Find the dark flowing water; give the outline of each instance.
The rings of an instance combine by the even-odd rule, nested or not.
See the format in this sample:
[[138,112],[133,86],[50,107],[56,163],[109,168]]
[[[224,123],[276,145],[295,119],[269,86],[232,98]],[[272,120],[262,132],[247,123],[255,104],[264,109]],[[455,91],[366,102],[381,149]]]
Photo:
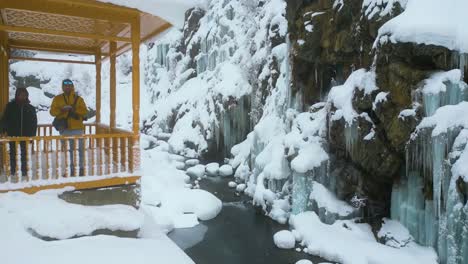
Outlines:
[[265,263],[272,264],[292,264],[301,259],[309,259],[315,263],[319,263],[326,260],[293,250],[278,249],[274,244],[273,236],[277,231],[287,229],[287,225],[281,225],[267,217],[252,205],[249,198],[244,196],[237,196],[233,190],[228,188],[227,184],[229,180],[224,178],[205,178],[200,183],[201,188],[211,192],[223,201],[223,209],[217,217],[208,221],[203,221],[197,226],[193,228],[177,229],[167,235],[180,247],[198,264],[261,264]]

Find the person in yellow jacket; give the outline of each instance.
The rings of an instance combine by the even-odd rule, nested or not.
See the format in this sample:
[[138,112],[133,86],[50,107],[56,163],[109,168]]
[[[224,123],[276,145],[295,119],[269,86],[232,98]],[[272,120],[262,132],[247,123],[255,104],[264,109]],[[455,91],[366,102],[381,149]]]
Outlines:
[[[66,126],[59,131],[62,136],[75,136],[84,134],[84,126],[83,122],[87,114],[87,107],[82,97],[78,96],[75,92],[73,83],[69,78],[62,81],[62,87],[63,93],[54,97],[52,103],[50,110],[50,114],[56,118],[62,119],[66,120]],[[84,147],[83,140],[80,138],[78,147],[79,155],[79,175],[83,175],[84,161]],[[70,161],[71,175],[74,175],[75,166],[74,165],[74,140],[69,140]]]

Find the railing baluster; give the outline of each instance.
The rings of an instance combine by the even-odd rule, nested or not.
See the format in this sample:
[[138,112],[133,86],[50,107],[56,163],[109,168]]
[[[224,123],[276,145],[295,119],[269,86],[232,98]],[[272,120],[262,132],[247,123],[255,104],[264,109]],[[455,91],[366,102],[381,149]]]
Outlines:
[[36,167],[35,165],[36,169],[35,180],[41,179],[42,174],[41,163],[41,143],[39,139],[36,139],[35,143],[36,151]]
[[97,147],[97,151],[99,158],[99,162],[97,162],[98,172],[99,175],[104,175],[103,166],[104,168],[104,147],[103,138],[96,138],[96,142],[98,142]]
[[51,180],[52,176],[53,169],[52,164],[52,156],[51,158],[52,152],[52,141],[46,138],[45,143],[47,145],[46,156],[46,169],[46,178]]
[[90,158],[91,159],[90,164],[90,175],[94,176],[96,172],[95,168],[96,164],[95,163],[96,159],[95,158],[95,154],[96,152],[94,148],[95,144],[95,139],[92,137],[90,137],[89,140]]
[[60,172],[61,162],[60,148],[59,139],[56,139],[55,142],[55,155],[56,165],[55,170],[56,176],[55,174],[55,179],[58,179],[60,175],[61,171]]
[[21,160],[20,145],[18,141],[15,141],[16,158],[15,162],[16,161],[15,165],[16,171],[17,182],[21,181],[20,180],[21,168]]
[[88,148],[86,147],[87,145],[87,139],[88,138],[84,137],[80,140],[82,140],[82,144],[83,148],[82,153],[83,151],[82,155],[83,161],[82,160],[83,166],[83,172],[81,176],[87,176],[88,168],[87,170],[88,161],[87,163],[88,155]]
[[115,139],[117,143],[116,149],[117,149],[116,153],[114,153],[118,156],[115,158],[117,161],[116,163],[117,167],[117,173],[120,173],[122,169],[122,163],[121,156],[122,152],[121,154],[120,150],[121,152],[120,143],[121,138],[119,137]]
[[31,150],[30,145],[31,145],[29,140],[25,141],[25,146],[26,154],[25,152],[26,158],[26,170],[27,174],[26,177],[27,181],[30,181],[32,178],[32,174],[31,157]]
[[63,141],[65,146],[64,150],[65,164],[65,171],[64,175],[65,177],[69,177],[71,172],[70,167],[70,162],[69,141],[68,139],[67,139]]
[[76,138],[71,139],[73,140],[73,174],[72,176],[77,176],[78,174],[79,167],[78,160],[78,147],[79,149],[78,142]]
[[114,172],[114,162],[113,158],[114,158],[113,138],[111,137],[109,137],[108,140],[109,160],[108,169],[108,173],[111,174]]
[[102,174],[100,175],[105,175],[106,173],[106,140],[105,138],[101,138],[101,168]]
[[45,163],[45,175],[40,179],[49,179],[49,159],[48,150],[49,146],[48,146],[46,138],[45,140],[44,138],[43,143],[44,147],[43,148]]
[[11,178],[10,161],[10,142],[5,142],[4,144],[4,148],[5,172],[7,179],[8,182],[11,182]]
[[125,143],[124,150],[124,172],[128,172],[129,170],[129,148],[129,138],[127,137],[125,137],[125,140],[124,145]]

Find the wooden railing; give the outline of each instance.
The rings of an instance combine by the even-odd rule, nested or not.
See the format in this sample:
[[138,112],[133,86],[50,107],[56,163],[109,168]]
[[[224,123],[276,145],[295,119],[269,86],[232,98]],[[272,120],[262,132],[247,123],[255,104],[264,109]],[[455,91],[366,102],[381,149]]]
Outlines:
[[[135,175],[138,169],[139,154],[137,137],[127,131],[121,130],[117,133],[108,133],[109,128],[103,125],[90,124],[86,126],[86,134],[78,136],[56,136],[50,125],[38,125],[38,132],[40,136],[32,137],[8,137],[0,138],[0,157],[2,161],[0,183],[15,183],[22,182],[33,183],[37,181],[64,179],[70,180],[74,177],[89,176]],[[23,159],[21,154],[24,150]],[[13,157],[14,161],[10,162]]]
[[[59,132],[54,129],[52,125],[46,124],[42,124],[44,125],[38,125],[37,128],[37,136],[43,137],[58,136]],[[85,124],[84,134],[86,135],[90,135],[97,134],[98,127],[102,126],[102,125],[92,123],[94,124]],[[131,133],[128,131],[124,132],[127,133]]]

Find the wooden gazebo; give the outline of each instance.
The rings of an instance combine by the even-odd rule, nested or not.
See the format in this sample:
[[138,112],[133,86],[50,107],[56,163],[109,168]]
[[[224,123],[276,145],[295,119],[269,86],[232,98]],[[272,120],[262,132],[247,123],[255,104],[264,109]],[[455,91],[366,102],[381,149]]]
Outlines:
[[[0,192],[19,190],[31,193],[44,189],[72,186],[78,189],[94,188],[136,183],[140,178],[139,171],[140,156],[139,149],[139,112],[140,82],[139,49],[141,43],[168,29],[172,25],[160,18],[134,9],[92,0],[0,0],[0,112],[4,109],[9,97],[9,60],[29,60],[66,63],[95,64],[96,70],[96,123],[87,124],[84,136],[66,137],[52,135],[53,130],[50,124],[39,125],[38,136],[30,138],[10,137],[0,139],[1,155],[3,162],[1,168]],[[116,96],[117,92],[116,73],[116,57],[132,49],[132,105],[133,117],[132,132],[116,128]],[[110,59],[110,125],[101,124],[101,61]],[[13,49],[89,55],[94,55],[94,61],[62,60],[35,57],[33,58],[10,56]],[[78,158],[77,141],[85,145],[84,164],[84,175],[78,175],[78,169],[71,170],[69,165],[73,156],[75,166]],[[21,178],[19,142],[26,142],[27,174]],[[15,175],[11,175],[9,158],[10,142],[14,142],[17,153]],[[72,141],[75,149],[69,150]],[[75,154],[70,156],[70,150]]]

